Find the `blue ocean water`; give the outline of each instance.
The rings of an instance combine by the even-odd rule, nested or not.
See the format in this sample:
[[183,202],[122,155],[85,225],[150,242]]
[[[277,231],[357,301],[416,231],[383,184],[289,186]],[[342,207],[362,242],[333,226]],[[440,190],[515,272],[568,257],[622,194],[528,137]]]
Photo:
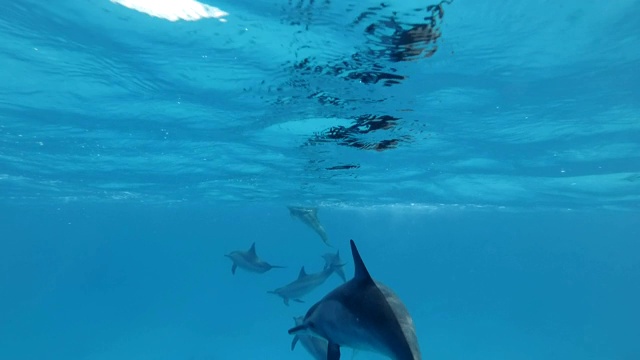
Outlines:
[[[289,307],[268,292],[295,279],[302,265],[311,273],[322,270],[324,253],[339,250],[349,278],[354,270],[348,240],[355,239],[371,275],[393,288],[404,301],[415,322],[423,359],[640,359],[640,120],[640,1],[630,0],[610,2],[490,1],[284,1],[107,0],[1,1],[0,9],[0,359],[313,359],[299,346],[291,352],[293,319],[342,282],[337,275]],[[228,252],[247,249],[255,242],[259,257],[286,268],[259,274],[232,270]],[[312,229],[289,215],[288,205],[315,208],[334,248],[326,246]],[[380,355],[358,351],[353,359],[383,359]]]

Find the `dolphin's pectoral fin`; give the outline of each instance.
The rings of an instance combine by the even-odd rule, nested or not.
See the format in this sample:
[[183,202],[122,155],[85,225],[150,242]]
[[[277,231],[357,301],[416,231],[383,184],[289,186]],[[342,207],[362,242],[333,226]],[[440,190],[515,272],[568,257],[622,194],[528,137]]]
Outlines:
[[286,306],[289,306],[289,299],[285,297],[284,299],[283,297],[283,301]]
[[237,267],[237,264],[234,263],[232,266],[231,271],[233,275],[235,275]]
[[294,350],[297,343],[299,339],[299,338],[296,334],[293,339],[291,344],[291,348],[292,352]]
[[300,299],[292,299],[295,301],[299,303],[304,303],[304,301]]
[[297,334],[297,333],[305,331],[307,329],[307,325],[302,324],[304,325],[299,325],[292,328],[288,330],[288,334]]
[[337,344],[333,343],[329,343],[328,345],[327,354],[327,360],[339,360],[340,358],[340,346]]

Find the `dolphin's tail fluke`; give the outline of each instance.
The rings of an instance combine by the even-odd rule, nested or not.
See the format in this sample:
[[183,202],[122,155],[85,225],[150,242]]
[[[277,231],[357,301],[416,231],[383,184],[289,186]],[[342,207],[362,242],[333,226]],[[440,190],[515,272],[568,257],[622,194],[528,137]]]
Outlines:
[[343,268],[341,267],[337,269],[333,272],[336,274],[345,282],[347,281],[345,273]]
[[344,266],[347,264],[342,262],[341,261],[338,254],[335,255],[331,254],[326,254],[322,256],[325,260],[325,264],[324,269],[325,270],[329,269],[336,274],[346,283],[346,277],[344,271]]
[[329,267],[336,266],[343,266],[346,264],[341,264],[341,260],[338,255],[330,254],[332,253],[328,253],[321,256],[324,260],[325,262],[324,269],[331,268]]
[[344,270],[345,263],[333,263],[327,267],[325,267],[330,269],[344,281],[342,282],[346,282],[346,276]]
[[330,269],[335,272],[337,272],[341,269],[347,264],[344,263],[333,263],[325,265],[325,269]]

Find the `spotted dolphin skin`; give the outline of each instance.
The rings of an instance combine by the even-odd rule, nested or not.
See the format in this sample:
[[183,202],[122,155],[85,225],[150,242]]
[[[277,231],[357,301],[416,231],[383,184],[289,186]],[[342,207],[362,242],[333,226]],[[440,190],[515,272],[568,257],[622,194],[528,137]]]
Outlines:
[[282,287],[268,292],[269,293],[275,294],[283,298],[284,304],[288,306],[291,299],[297,302],[303,302],[300,298],[309,293],[324,283],[335,271],[335,269],[343,265],[337,264],[331,264],[330,266],[326,266],[321,272],[309,274],[305,272],[305,267],[303,266],[300,271],[297,279]]
[[232,274],[235,274],[237,268],[241,268],[250,272],[259,273],[264,273],[274,268],[285,268],[282,266],[272,265],[262,260],[257,256],[255,248],[255,241],[248,251],[234,251],[230,253],[225,255],[227,257],[231,259],[233,263],[231,268]]
[[[293,339],[291,346],[291,350],[294,350],[297,343],[300,342],[306,351],[311,355],[313,359],[318,360],[327,360],[327,344],[328,344],[326,340],[312,335],[300,334],[296,334]],[[302,325],[304,321],[304,317],[294,317],[295,326]]]
[[371,277],[352,239],[350,243],[354,261],[355,273],[352,279],[332,291],[310,308],[304,318],[303,323],[290,329],[289,334],[298,335],[303,334],[317,336],[327,341],[327,360],[340,360],[340,347],[350,347],[355,349],[375,352],[386,356],[393,360],[422,360],[413,321],[406,308],[396,294],[389,288]]
[[328,236],[325,229],[319,221],[317,213],[317,208],[310,208],[289,206],[290,215],[300,220],[305,224],[310,227],[320,236],[322,240],[326,245],[331,246]]

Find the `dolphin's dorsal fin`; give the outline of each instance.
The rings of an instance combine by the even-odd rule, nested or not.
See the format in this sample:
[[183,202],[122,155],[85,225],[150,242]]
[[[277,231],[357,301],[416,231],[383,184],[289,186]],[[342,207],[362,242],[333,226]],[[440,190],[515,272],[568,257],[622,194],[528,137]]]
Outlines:
[[256,255],[255,245],[255,241],[254,244],[253,242],[248,252],[254,255]]
[[370,275],[358,251],[354,241],[350,239],[350,242],[353,258],[355,270],[354,279],[360,281],[369,281],[374,282]]
[[306,267],[302,266],[299,273],[298,279],[300,279],[307,276],[307,274],[305,270],[305,268]]

